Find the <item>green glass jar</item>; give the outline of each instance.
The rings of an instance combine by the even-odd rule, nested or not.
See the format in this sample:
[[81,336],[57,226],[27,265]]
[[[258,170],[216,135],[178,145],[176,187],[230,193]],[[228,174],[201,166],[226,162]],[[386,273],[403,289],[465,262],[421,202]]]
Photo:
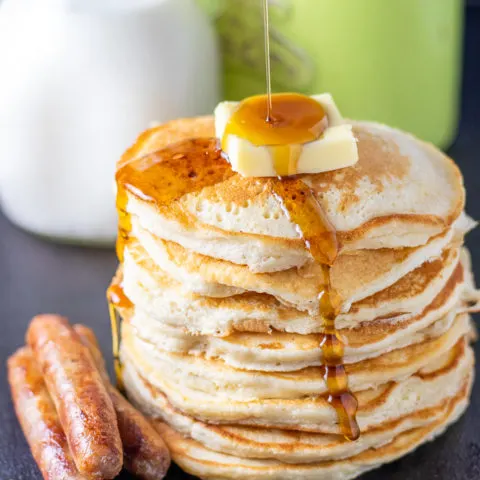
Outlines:
[[[463,15],[463,0],[270,0],[272,91],[296,91],[306,93],[331,92],[344,115],[352,118],[374,120],[404,129],[443,148],[449,147],[455,136],[458,121]],[[262,5],[262,0],[199,0],[212,16],[221,40],[223,63],[224,98],[234,100],[265,92],[265,76]]]

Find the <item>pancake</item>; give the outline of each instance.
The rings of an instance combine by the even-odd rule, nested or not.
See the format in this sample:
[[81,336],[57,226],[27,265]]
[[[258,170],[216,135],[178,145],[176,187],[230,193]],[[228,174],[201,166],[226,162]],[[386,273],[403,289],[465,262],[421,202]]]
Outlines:
[[[222,338],[208,335],[192,335],[180,328],[170,327],[150,317],[137,307],[133,311],[119,310],[122,317],[134,330],[136,336],[155,345],[160,350],[193,355],[204,355],[209,358],[219,358],[232,367],[250,370],[277,371],[288,371],[301,369],[310,366],[317,366],[323,363],[321,345],[323,334],[298,335],[274,331],[267,333],[238,332]],[[339,330],[338,332],[345,345],[343,362],[347,364],[374,357],[405,346],[424,341],[430,337],[439,336],[451,326],[458,310],[461,306],[459,300],[464,289],[462,268],[460,264],[444,289],[430,305],[417,316],[394,322],[384,319],[368,323],[354,329]]]
[[[338,316],[336,322],[337,328],[355,328],[359,322],[366,322],[382,318],[395,320],[410,318],[423,311],[427,305],[431,304],[442,291],[458,266],[461,249],[453,248],[448,248],[443,251],[441,256],[423,263],[418,267],[405,275],[392,285],[370,296],[352,304],[348,312]],[[463,266],[464,276],[466,276],[465,267],[470,275],[470,267],[467,263],[467,267]]]
[[[344,250],[409,247],[423,245],[431,238],[449,229],[460,216],[464,205],[464,192],[461,175],[453,162],[436,149],[402,132],[377,124],[364,122],[356,124],[354,131],[358,141],[359,162],[348,169],[301,177],[312,189],[337,232]],[[143,227],[158,236],[201,254],[248,266],[254,272],[268,272],[302,266],[311,259],[295,226],[290,220],[275,197],[272,188],[272,179],[245,178],[231,171],[224,181],[196,192],[182,196],[166,207],[156,206],[148,201],[133,188],[129,189],[127,211],[134,216],[139,217]],[[199,135],[213,137],[213,119],[200,118],[177,120],[146,132],[120,161],[119,168],[150,155],[149,162],[162,161],[161,149],[172,143]]]
[[[131,243],[125,253],[124,263],[117,283],[122,283],[127,296],[149,316],[163,324],[185,328],[189,333],[196,334],[224,336],[239,331],[269,332],[273,329],[292,333],[307,334],[323,331],[323,321],[295,309],[287,307],[270,296],[251,292],[223,298],[207,297],[185,291],[182,284],[157,268],[140,245]],[[421,312],[441,291],[456,267],[459,259],[459,249],[452,248],[444,251],[441,257],[423,264],[386,289],[353,304],[349,311],[339,315],[336,320],[337,329],[356,328],[363,322],[387,317],[393,321],[410,319]]]
[[[453,162],[438,150],[398,130],[368,122],[353,122],[360,160],[352,167],[298,178],[309,188],[294,191],[290,200],[302,209],[302,195],[312,195],[336,233],[339,248],[330,255],[329,279],[341,306],[333,326],[322,299],[327,284],[326,269],[309,254],[309,226],[294,224],[279,192],[286,183],[276,178],[246,178],[232,171],[213,137],[213,119],[205,117],[170,122],[145,132],[119,162],[116,176],[120,219],[119,255],[122,261],[109,292],[114,321],[122,320],[118,356],[127,396],[148,416],[167,441],[174,460],[188,472],[209,479],[245,478],[264,479],[325,478],[335,480],[348,479],[401,456],[441,433],[467,407],[474,371],[474,355],[469,343],[475,333],[468,313],[480,310],[480,293],[475,287],[468,253],[462,247],[464,236],[476,223],[463,212],[465,196],[461,174]],[[356,439],[355,420],[362,435],[355,441],[346,441],[349,423],[351,437]]]
[[[319,293],[325,281],[321,266],[313,262],[300,269],[294,268],[289,270],[270,273],[252,273],[247,267],[197,254],[171,242],[167,242],[153,235],[140,227],[136,219],[132,219],[132,237],[129,242],[139,242],[158,268],[180,282],[185,290],[205,296],[224,297],[250,291],[272,295],[280,302],[313,315],[319,308]],[[439,258],[452,239],[454,231],[450,230],[432,238],[427,244],[418,247],[393,249],[362,250],[338,256],[332,268],[330,276],[333,287],[341,298],[343,306],[342,311],[348,311],[352,303],[368,297],[394,284],[401,278],[430,259]]]
[[438,419],[433,419],[429,425],[421,427],[413,428],[395,437],[394,440],[378,448],[371,448],[359,454],[344,460],[326,462],[295,464],[282,463],[274,460],[248,459],[216,452],[207,448],[197,441],[184,436],[165,424],[157,424],[157,428],[165,440],[171,452],[173,460],[183,469],[187,472],[202,478],[221,479],[249,478],[253,480],[290,480],[298,478],[315,480],[319,478],[327,480],[346,480],[354,478],[363,473],[407,454],[423,443],[431,440],[439,435],[462,414],[468,404],[468,395],[470,387],[468,386],[450,401],[445,403],[445,409]]
[[[398,435],[411,429],[427,426],[444,416],[449,405],[465,395],[470,387],[471,375],[453,397],[442,401],[433,407],[415,412],[390,422],[386,422],[365,433],[354,443],[347,440],[343,436],[282,430],[254,428],[235,425],[215,425],[202,422],[186,415],[173,407],[164,395],[156,391],[154,394],[159,406],[160,418],[153,423],[165,422],[181,434],[187,436],[213,450],[244,458],[273,459],[288,463],[306,463],[344,459],[356,455],[370,448],[378,448],[392,441]],[[141,409],[147,404],[152,402],[152,391],[142,379],[132,371],[126,370],[126,381],[129,386],[130,400]]]
[[[193,417],[213,423],[235,423],[247,425],[329,433],[339,433],[336,412],[323,396],[327,391],[320,368],[310,368],[295,372],[283,373],[250,372],[233,369],[212,360],[154,351],[147,344],[126,335],[123,340],[122,359],[126,368],[131,368],[147,382],[164,394],[174,407]],[[351,389],[357,397],[359,404],[357,420],[363,432],[381,422],[394,419],[417,409],[429,408],[433,401],[449,395],[471,368],[473,359],[471,350],[467,348],[463,337],[468,331],[467,317],[459,317],[459,321],[444,335],[436,339],[395,351],[377,358],[347,367]],[[150,407],[154,413],[157,406],[154,402]]]

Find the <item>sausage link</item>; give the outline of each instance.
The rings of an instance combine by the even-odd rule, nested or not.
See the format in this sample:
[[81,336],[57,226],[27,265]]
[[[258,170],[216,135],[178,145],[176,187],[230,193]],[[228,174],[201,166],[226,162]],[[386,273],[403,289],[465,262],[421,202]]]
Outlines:
[[45,480],[88,480],[78,472],[69,449],[66,437],[61,425],[54,405],[50,397],[40,371],[37,367],[31,351],[28,347],[22,347],[9,358],[7,364],[8,376],[14,408],[18,419],[33,456]]
[[54,403],[75,463],[79,472],[92,478],[105,479],[113,479],[120,472],[123,462],[122,446],[113,404],[89,351],[83,344],[78,335],[69,324],[67,319],[56,315],[40,315],[33,319],[27,332],[26,339],[43,374],[46,386]]
[[118,423],[124,451],[124,458],[126,469],[136,476],[144,480],[160,480],[166,475],[171,461],[168,448],[159,434],[145,417],[128,402],[110,383],[103,358],[95,335],[91,329],[82,325],[75,325],[74,328],[85,345],[89,348],[92,355],[111,396],[117,415]]

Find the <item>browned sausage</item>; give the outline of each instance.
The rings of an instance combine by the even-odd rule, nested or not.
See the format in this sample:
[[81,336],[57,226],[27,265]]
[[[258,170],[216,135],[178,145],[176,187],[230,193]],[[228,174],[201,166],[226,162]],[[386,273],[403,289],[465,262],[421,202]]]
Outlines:
[[93,330],[86,326],[81,324],[75,324],[73,327],[74,330],[78,335],[83,344],[87,347],[91,355],[95,365],[99,372],[103,380],[107,385],[111,384],[106,368],[104,359],[101,352],[97,339]]
[[111,479],[118,475],[122,467],[123,461],[122,446],[113,404],[89,351],[83,344],[78,335],[69,324],[67,319],[56,315],[40,315],[33,319],[27,332],[26,339],[43,374],[47,388],[54,403],[77,469],[83,474],[92,478]]
[[7,362],[8,376],[15,411],[33,456],[45,480],[86,480],[87,478],[78,472],[69,449],[66,438],[53,403],[49,395],[41,374],[35,363],[31,350],[27,347],[23,347],[10,357]]
[[125,467],[134,475],[144,480],[160,480],[165,476],[170,465],[170,455],[167,447],[162,438],[145,417],[128,402],[109,382],[104,360],[100,351],[95,335],[91,329],[82,325],[75,325],[74,328],[84,343],[89,348],[109,391],[116,411],[121,438],[123,443]]

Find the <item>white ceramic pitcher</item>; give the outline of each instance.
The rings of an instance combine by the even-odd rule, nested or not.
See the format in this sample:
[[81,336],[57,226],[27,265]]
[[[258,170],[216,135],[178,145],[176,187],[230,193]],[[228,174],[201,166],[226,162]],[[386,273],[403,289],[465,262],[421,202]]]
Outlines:
[[214,35],[210,25],[193,0],[4,0],[0,7],[0,190],[3,211],[16,223],[27,230],[49,237],[82,243],[111,243],[116,236],[116,218],[112,188],[115,162],[123,151],[150,122],[211,112],[218,100],[217,52]]

